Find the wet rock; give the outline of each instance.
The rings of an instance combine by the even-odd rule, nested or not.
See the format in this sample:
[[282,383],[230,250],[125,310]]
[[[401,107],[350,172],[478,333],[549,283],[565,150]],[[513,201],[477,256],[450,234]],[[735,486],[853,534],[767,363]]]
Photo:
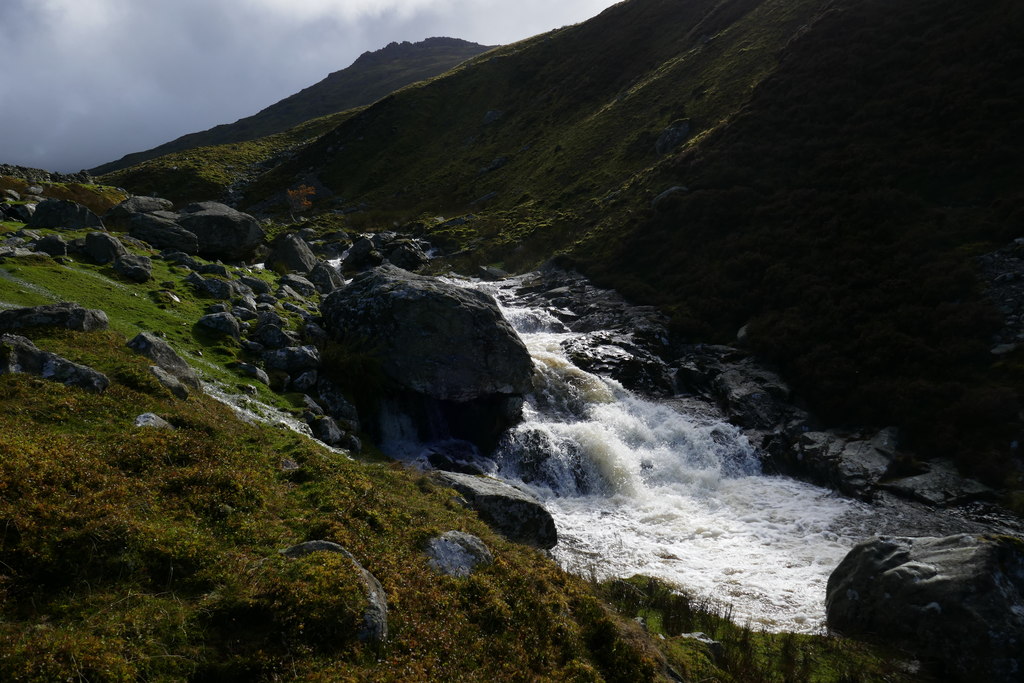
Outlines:
[[86,332],[106,330],[110,324],[106,315],[102,310],[86,309],[76,303],[63,302],[53,304],[0,311],[0,332],[9,332],[34,327],[57,327]]
[[493,563],[493,555],[481,539],[476,536],[458,531],[449,531],[428,541],[426,551],[429,566],[434,570],[445,575],[463,577],[469,576],[479,566]]
[[27,223],[28,227],[37,228],[58,228],[70,230],[75,230],[93,227],[104,227],[101,219],[86,207],[71,201],[56,199],[46,199],[38,204]]
[[873,499],[879,483],[888,473],[893,464],[895,455],[877,440],[848,439],[832,432],[808,431],[798,436],[782,462],[778,459],[774,462],[783,471],[838,490],[847,495],[867,500]]
[[230,336],[236,339],[240,337],[240,330],[239,321],[229,313],[224,312],[205,315],[197,322],[197,326],[224,336]]
[[936,506],[953,506],[981,500],[992,500],[996,493],[988,487],[974,480],[962,477],[952,462],[944,460],[935,460],[924,464],[928,471],[913,476],[896,479],[882,484],[882,488],[903,497]]
[[670,396],[675,393],[675,383],[673,374],[668,365],[660,358],[634,343],[630,336],[612,332],[601,332],[571,339],[562,343],[562,348],[575,365],[586,371],[614,379],[630,390],[650,396]]
[[317,259],[307,243],[299,235],[289,234],[278,241],[272,250],[266,261],[267,267],[280,273],[294,273],[305,274],[310,272],[316,265]]
[[1015,538],[962,535],[939,538],[878,538],[856,545],[828,579],[826,606],[829,627],[844,635],[869,639],[900,647],[936,664],[944,680],[1002,682],[1019,681],[1024,667],[1024,541]]
[[731,419],[742,427],[771,430],[783,422],[787,414],[788,402],[791,393],[789,388],[779,375],[756,365],[751,361],[745,360],[723,370],[712,382],[712,389]]
[[552,517],[537,499],[528,493],[497,480],[450,472],[438,472],[433,475],[441,485],[457,490],[490,526],[511,540],[549,550],[557,544],[557,533]]
[[352,554],[339,544],[322,540],[306,542],[281,551],[284,556],[294,559],[304,557],[315,552],[328,552],[341,554],[350,560],[364,588],[364,595],[367,601],[367,607],[364,613],[363,626],[358,635],[358,639],[374,644],[383,644],[388,639],[387,596],[380,582],[356,560]]
[[444,441],[431,443],[425,446],[419,457],[436,470],[473,475],[486,475],[493,474],[497,469],[496,464],[491,460],[482,456],[476,446],[470,442],[456,439],[450,439]]
[[102,393],[109,385],[109,381],[105,375],[89,367],[75,363],[53,353],[40,350],[26,337],[4,333],[0,338],[0,374],[15,373],[25,373],[80,388],[93,393]]
[[131,215],[126,228],[132,236],[145,242],[158,249],[171,249],[185,254],[196,255],[199,250],[199,242],[197,236],[177,223],[174,213],[169,215],[142,213]]
[[253,256],[258,248],[265,241],[265,234],[257,221],[251,216],[216,202],[202,202],[186,206],[180,214],[179,224],[188,231],[196,235],[199,245],[199,254],[209,259],[245,260]]

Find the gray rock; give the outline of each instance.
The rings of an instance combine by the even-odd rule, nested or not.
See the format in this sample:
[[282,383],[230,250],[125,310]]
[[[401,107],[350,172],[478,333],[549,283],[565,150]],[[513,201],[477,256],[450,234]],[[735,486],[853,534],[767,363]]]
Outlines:
[[656,154],[661,156],[673,151],[677,148],[690,137],[691,129],[691,125],[689,120],[676,120],[663,130],[656,141],[655,146]]
[[330,415],[346,424],[351,431],[359,431],[359,416],[357,410],[346,397],[343,391],[333,382],[325,377],[321,372],[317,386],[318,404]]
[[681,195],[690,191],[687,187],[678,185],[671,187],[657,195],[651,202],[651,207],[656,211],[663,211],[669,204],[669,199],[677,195]]
[[38,228],[59,228],[73,230],[95,227],[104,227],[101,219],[86,207],[71,201],[56,199],[45,199],[37,205],[30,219],[27,223],[29,227]]
[[10,207],[9,214],[16,220],[26,223],[30,223],[37,208],[37,204],[31,203],[21,204]]
[[130,235],[162,250],[169,249],[186,254],[195,255],[200,250],[197,236],[180,225],[172,218],[156,214],[138,213],[131,216],[127,225]]
[[85,244],[85,254],[95,263],[101,265],[114,262],[118,258],[128,253],[122,243],[115,237],[107,233],[99,232],[91,232],[87,234]]
[[438,472],[434,475],[440,484],[453,488],[465,497],[469,504],[479,513],[481,518],[499,532],[511,540],[549,550],[557,544],[557,532],[552,517],[535,497],[519,489],[494,479],[450,472]]
[[205,277],[194,272],[185,278],[185,282],[193,287],[194,291],[200,296],[223,300],[228,300],[233,298],[239,294],[238,290],[233,283],[216,277]]
[[202,202],[187,206],[182,211],[178,222],[183,228],[196,235],[199,243],[199,254],[210,259],[222,258],[230,260],[245,260],[253,256],[257,248],[265,241],[265,234],[257,221],[251,216],[216,202]]
[[197,322],[197,326],[226,336],[230,336],[236,339],[240,337],[240,329],[239,322],[232,314],[225,312],[205,315]]
[[102,310],[86,309],[76,303],[63,302],[61,303],[0,311],[0,332],[8,332],[33,327],[56,327],[85,332],[107,330],[109,323],[106,315]]
[[248,287],[256,294],[270,294],[272,289],[269,283],[259,278],[243,275],[238,278],[239,282],[240,282]]
[[237,371],[246,376],[257,380],[263,384],[269,386],[270,380],[266,372],[257,366],[247,363],[238,363],[232,366]]
[[300,237],[294,234],[290,234],[279,240],[268,257],[266,263],[267,267],[280,273],[294,273],[305,274],[310,272],[316,265],[317,259],[307,243]]
[[334,446],[338,445],[343,441],[345,434],[336,421],[329,417],[318,417],[308,422],[315,438],[330,446]]
[[879,482],[888,472],[893,462],[894,454],[877,440],[849,440],[829,432],[808,431],[798,437],[792,451],[796,461],[794,469],[817,483],[837,489],[845,494],[867,500],[873,498]]
[[137,417],[134,423],[135,427],[142,428],[164,429],[173,430],[173,426],[165,420],[154,413],[149,412],[141,414]]
[[387,605],[387,596],[379,581],[356,560],[354,556],[341,545],[328,541],[317,540],[306,542],[281,551],[288,558],[301,558],[315,552],[328,552],[342,554],[351,561],[363,584],[368,605],[364,613],[363,627],[358,635],[359,639],[374,644],[380,644],[386,641],[388,636]]
[[458,531],[449,531],[442,535],[431,539],[427,543],[426,554],[428,558],[428,565],[437,572],[451,576],[465,577],[470,575],[479,566],[493,563],[493,555],[481,539],[474,535]]
[[855,546],[828,579],[826,606],[829,627],[844,635],[869,639],[909,650],[922,658],[936,662],[945,680],[1000,682],[1020,681],[1024,665],[1024,541],[1010,537],[960,535],[943,538],[876,538]]
[[305,371],[317,369],[320,364],[320,356],[318,350],[312,346],[303,346],[297,347],[293,346],[275,350],[265,351],[262,357],[267,370],[278,370],[283,371],[291,375],[295,375]]
[[510,276],[509,272],[493,266],[480,266],[477,271],[477,275],[482,281],[492,282],[504,279]]
[[383,262],[383,257],[377,249],[373,241],[366,237],[362,237],[354,242],[342,264],[342,271],[361,271],[378,266]]
[[38,251],[45,253],[51,256],[66,256],[68,252],[68,244],[58,235],[48,235],[37,240],[34,248]]
[[91,368],[73,362],[50,352],[39,350],[29,339],[17,335],[3,334],[0,338],[0,374],[13,373],[26,373],[80,388],[93,393],[102,393],[109,385],[109,381],[105,375]]
[[722,371],[713,381],[712,387],[715,394],[732,420],[743,427],[769,430],[775,428],[786,416],[790,391],[788,386],[777,374],[750,363],[738,363]]
[[21,200],[21,195],[16,191],[12,189],[7,189],[0,191],[0,198],[9,201],[14,201],[16,202]]
[[290,332],[283,330],[275,324],[259,324],[253,332],[249,336],[250,339],[262,345],[267,349],[279,349],[290,346],[295,346],[298,342],[297,336]]
[[959,505],[980,500],[989,500],[995,497],[995,492],[988,487],[974,480],[961,476],[952,461],[936,460],[926,463],[928,471],[914,476],[900,478],[881,484],[881,488],[901,496],[936,506],[946,506]]
[[325,262],[319,261],[308,274],[308,280],[313,283],[317,290],[322,294],[327,294],[334,290],[344,286],[344,280],[339,270]]
[[311,297],[317,294],[318,290],[311,281],[301,276],[293,274],[288,274],[280,277],[280,283],[282,287],[286,287],[296,292],[303,297]]
[[392,266],[383,266],[375,271],[358,276],[346,288],[328,294],[321,307],[325,328],[337,339],[364,339],[377,348],[383,372],[400,386],[415,392],[443,400],[466,401],[489,395],[523,394],[532,388],[533,363],[523,343],[505,320],[491,297],[477,290],[462,289],[429,277],[418,276]]
[[120,274],[130,280],[137,283],[145,283],[152,279],[152,260],[145,256],[127,252],[117,257],[113,264],[113,269]]
[[201,381],[195,370],[183,359],[162,339],[148,332],[140,332],[126,345],[131,349],[153,361],[158,366],[185,384],[195,389],[201,389]]
[[187,399],[190,394],[189,386],[187,386],[175,376],[166,370],[157,365],[153,365],[148,369],[156,378],[172,395],[181,400]]
[[427,256],[419,246],[415,242],[409,241],[403,241],[392,247],[387,254],[387,260],[392,264],[400,268],[410,271],[414,271],[420,268],[429,260]]
[[104,223],[112,228],[120,230],[128,230],[131,222],[135,216],[149,214],[156,212],[170,212],[173,208],[173,204],[168,200],[155,197],[135,196],[123,201],[106,212],[103,217]]

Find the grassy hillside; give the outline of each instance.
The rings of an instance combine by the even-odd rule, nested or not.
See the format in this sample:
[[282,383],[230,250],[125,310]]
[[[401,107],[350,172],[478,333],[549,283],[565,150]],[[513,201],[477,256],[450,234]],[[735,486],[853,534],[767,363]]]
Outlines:
[[284,132],[309,120],[370,104],[380,98],[409,84],[433,77],[490,48],[471,42],[450,38],[430,38],[417,43],[394,43],[374,52],[366,52],[347,68],[330,74],[323,80],[262,110],[256,114],[229,124],[219,125],[206,131],[188,134],[150,150],[129,154],[119,160],[107,163],[90,170],[95,175],[107,174],[161,156],[196,148],[248,141]]

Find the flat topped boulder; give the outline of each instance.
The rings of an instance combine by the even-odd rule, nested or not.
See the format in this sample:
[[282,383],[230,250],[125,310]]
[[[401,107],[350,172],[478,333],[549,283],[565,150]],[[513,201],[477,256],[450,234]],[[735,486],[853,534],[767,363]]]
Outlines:
[[467,401],[494,395],[521,395],[532,388],[533,363],[525,346],[502,315],[492,297],[477,290],[461,288],[434,278],[415,275],[390,264],[355,277],[349,285],[328,295],[320,306],[327,331],[337,339],[359,341],[376,350],[384,374],[402,388],[440,400]]
[[943,538],[878,538],[856,545],[828,579],[826,603],[828,626],[844,635],[868,638],[906,649],[941,666],[945,680],[1000,682],[1019,681],[1024,667],[1024,541],[1011,537],[962,534]]
[[178,222],[181,227],[195,235],[198,241],[199,254],[210,259],[245,260],[252,256],[256,249],[265,241],[265,234],[256,219],[249,215],[217,202],[201,202],[188,205],[181,212]]

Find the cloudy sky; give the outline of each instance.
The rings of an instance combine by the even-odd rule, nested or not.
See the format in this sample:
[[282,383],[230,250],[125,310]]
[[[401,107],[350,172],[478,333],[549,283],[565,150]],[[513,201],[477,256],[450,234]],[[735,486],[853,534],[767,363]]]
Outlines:
[[504,44],[592,17],[618,0],[0,0],[0,162],[68,172],[89,168],[194,132],[246,117],[352,63],[362,52],[379,49],[391,41],[418,41],[431,36],[450,36],[487,44]]

